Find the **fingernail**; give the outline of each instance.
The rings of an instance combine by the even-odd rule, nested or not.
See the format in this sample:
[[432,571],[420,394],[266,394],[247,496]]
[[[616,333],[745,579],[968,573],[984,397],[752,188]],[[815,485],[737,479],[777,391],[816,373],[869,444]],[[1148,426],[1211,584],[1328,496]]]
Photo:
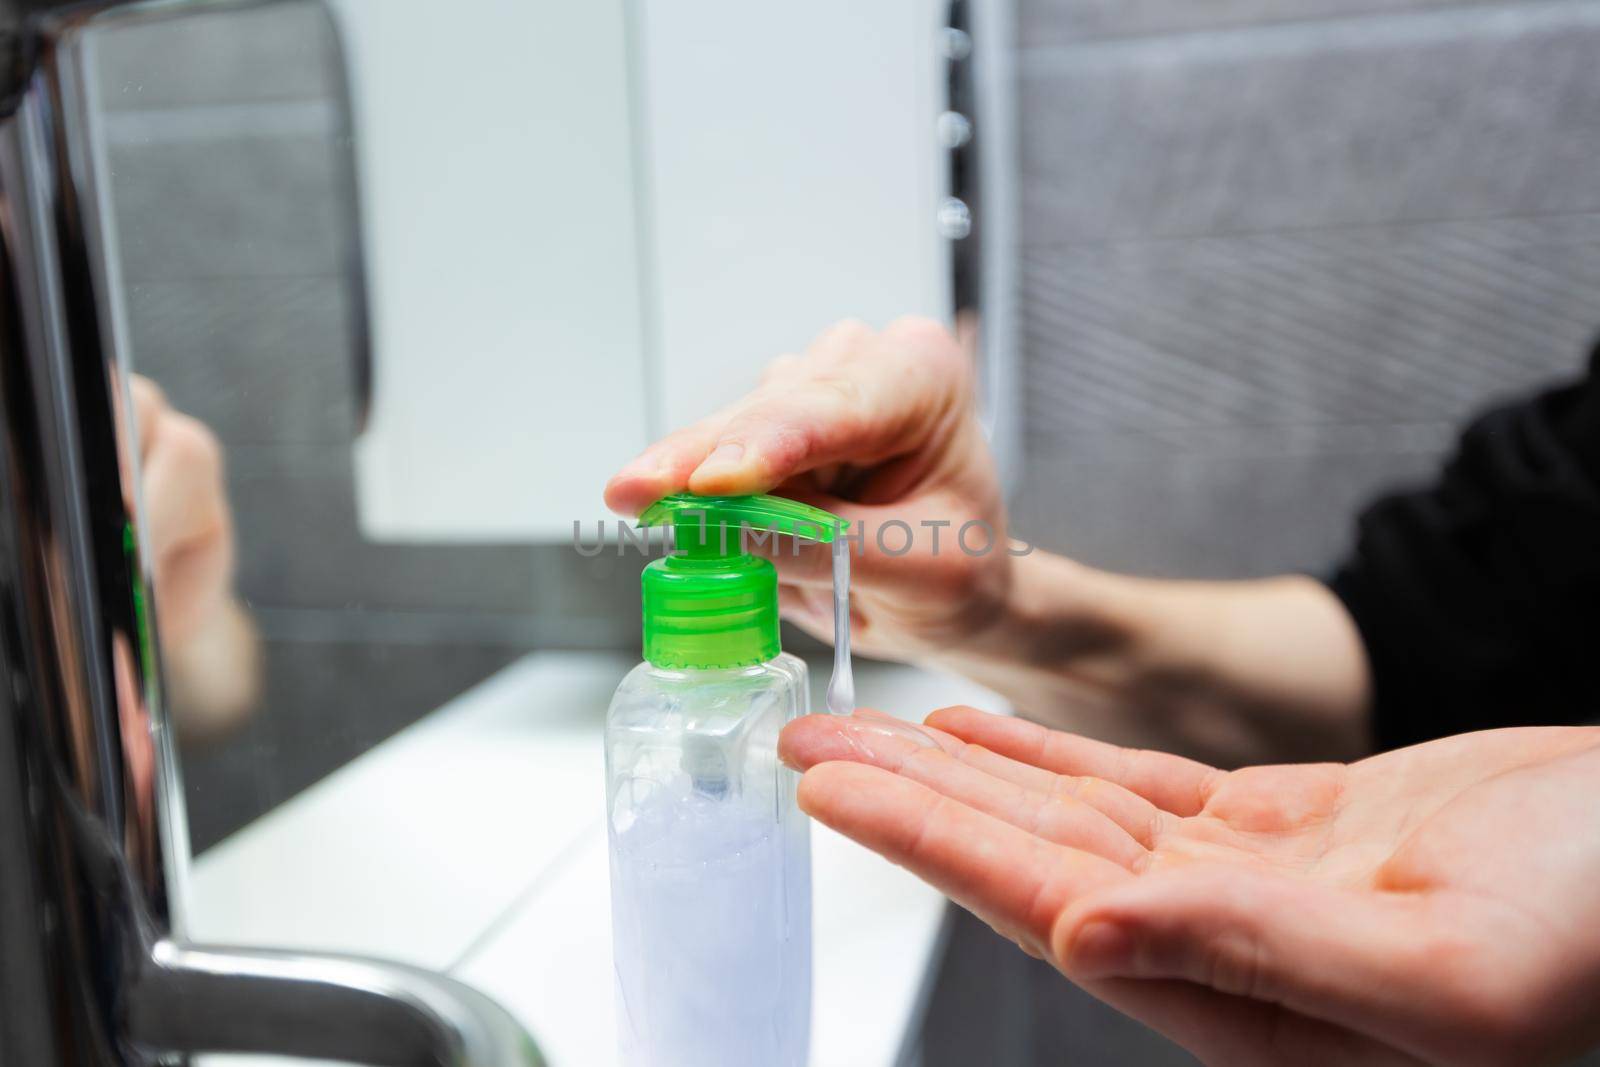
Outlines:
[[1134,943],[1132,936],[1122,924],[1104,920],[1093,920],[1082,927],[1073,941],[1067,964],[1074,978],[1098,978],[1132,974]]
[[745,453],[745,447],[741,444],[731,442],[721,444],[707,456],[698,469],[697,473],[718,468],[730,468],[738,465]]

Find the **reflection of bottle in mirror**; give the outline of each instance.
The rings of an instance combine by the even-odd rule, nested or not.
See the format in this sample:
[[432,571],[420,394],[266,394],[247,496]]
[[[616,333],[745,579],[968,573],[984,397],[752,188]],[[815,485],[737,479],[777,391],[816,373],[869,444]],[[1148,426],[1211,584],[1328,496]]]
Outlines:
[[808,712],[806,665],[779,647],[776,570],[769,561],[741,552],[740,525],[831,541],[839,525],[829,514],[774,498],[679,498],[661,500],[640,519],[647,525],[671,520],[676,529],[677,553],[647,565],[643,578],[645,660],[625,678],[613,699],[605,727],[614,948],[621,1061],[634,1066],[753,1064],[800,1067],[807,1061],[811,994],[811,900],[809,823],[795,805],[796,774],[777,761],[776,743],[783,724]]

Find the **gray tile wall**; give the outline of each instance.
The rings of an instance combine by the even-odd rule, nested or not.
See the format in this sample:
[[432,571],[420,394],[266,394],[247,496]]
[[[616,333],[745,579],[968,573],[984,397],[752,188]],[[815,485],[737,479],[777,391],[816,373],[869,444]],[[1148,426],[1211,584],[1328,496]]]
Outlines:
[[[1575,371],[1600,318],[1600,2],[1457,3],[1418,0],[1020,0],[1017,52],[1020,110],[1026,465],[1016,516],[1030,539],[1102,565],[1149,573],[1237,576],[1326,567],[1347,544],[1352,513],[1381,488],[1429,476],[1463,418],[1487,402]],[[1191,1063],[1167,1042],[1091,1000],[962,915],[914,1063]]]
[[1458,6],[1483,0],[1202,0],[1023,0],[1019,5],[1021,46],[1027,50],[1102,39],[1224,27],[1265,25],[1311,20],[1322,21],[1415,9]]
[[1600,317],[1600,185],[1591,178],[1600,155],[1600,3],[1435,3],[1399,0],[1244,1],[1197,4],[1168,0],[1022,0],[1017,60],[1020,81],[1026,470],[1018,522],[1032,539],[1102,565],[1143,572],[1239,576],[1327,566],[1347,543],[1351,514],[1379,488],[1427,477],[1462,419],[1487,402],[1575,371]]

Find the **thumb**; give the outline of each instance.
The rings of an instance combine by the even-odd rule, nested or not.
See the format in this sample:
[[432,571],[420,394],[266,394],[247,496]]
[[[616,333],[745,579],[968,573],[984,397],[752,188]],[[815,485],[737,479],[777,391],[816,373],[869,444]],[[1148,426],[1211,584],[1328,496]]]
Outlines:
[[1401,1023],[1395,1005],[1411,1004],[1408,1016],[1416,1018],[1418,991],[1429,984],[1428,919],[1417,895],[1328,886],[1276,873],[1198,863],[1155,873],[1085,899],[1063,913],[1052,932],[1052,947],[1065,973],[1076,980],[1094,981],[1113,978],[1178,979],[1238,997],[1279,1004],[1303,1014],[1369,1032],[1389,1029],[1383,1022]]

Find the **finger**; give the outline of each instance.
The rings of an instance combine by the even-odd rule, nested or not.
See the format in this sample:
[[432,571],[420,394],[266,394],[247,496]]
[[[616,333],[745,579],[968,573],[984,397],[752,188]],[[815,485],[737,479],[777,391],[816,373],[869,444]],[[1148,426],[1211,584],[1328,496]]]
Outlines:
[[183,414],[169,411],[163,415],[161,426],[152,443],[143,474],[144,496],[154,553],[157,561],[225,527],[227,520],[220,445],[205,425]]
[[780,611],[780,619],[806,635],[825,645],[832,643],[831,624],[818,619],[785,609]]
[[1068,796],[1103,813],[1146,849],[1154,847],[1163,829],[1164,813],[1149,801],[1118,785],[1098,778],[1055,774],[1000,755],[978,745],[963,742],[959,759],[993,776],[1032,790]]
[[[1162,830],[1163,812],[1149,801],[1116,784],[1092,777],[1061,775],[1003,756],[925,723],[922,729],[952,757],[989,775],[1034,792],[1069,797],[1101,812],[1145,849],[1153,848]],[[884,715],[867,709],[858,709],[857,716]]]
[[[723,429],[736,413],[756,402],[766,403],[789,388],[787,384],[804,375],[805,360],[786,353],[772,361],[763,374],[761,386],[756,392],[688,427],[671,433],[652,445],[612,477],[605,490],[606,505],[620,514],[636,515],[663,496],[687,490],[691,473],[703,463],[716,446]],[[863,324],[847,322],[836,325],[814,343],[813,350],[825,355],[859,332],[871,334]]]
[[779,579],[780,606],[785,609],[793,608],[800,612],[810,614],[826,599],[831,605],[831,596],[824,587],[789,582]]
[[794,623],[825,642],[831,643],[833,626],[831,594],[823,587],[808,586],[779,582],[780,616],[787,621]]
[[940,732],[908,721],[876,708],[861,707],[853,710],[852,715],[861,718],[901,724],[914,729],[921,735],[934,740],[942,747],[953,743],[958,745],[946,735],[941,735]]
[[669,434],[648,448],[614,475],[605,488],[604,501],[617,514],[636,516],[662,497],[685,489],[691,472],[702,461],[726,418],[719,414]]
[[998,931],[1037,954],[1045,952],[1052,923],[1069,901],[1132,877],[1125,869],[1106,859],[1056,845],[882,768],[845,761],[817,764],[803,775],[799,789],[799,806],[814,818],[908,869],[986,921]]
[[1187,758],[1149,750],[1124,748],[1073,734],[1052,730],[1020,718],[991,715],[970,707],[958,706],[937,710],[928,717],[928,723],[951,734],[1027,764],[1061,774],[1092,777],[1118,784],[1165,810],[1183,816],[1197,814],[1224,772]]
[[1090,993],[1183,1046],[1205,1063],[1219,1067],[1272,1067],[1287,1063],[1311,1063],[1333,1067],[1419,1067],[1424,1061],[1352,1030],[1292,1012],[1281,1006],[1224,994],[1184,981],[1116,979],[1084,983]]
[[[780,618],[825,645],[832,645],[835,639],[831,601],[823,591],[820,598],[826,607],[808,608],[801,602],[806,594],[797,597],[793,592],[781,594],[785,599],[780,599]],[[871,658],[895,660],[901,657],[892,643],[882,642],[864,614],[851,610],[852,627],[851,650],[853,655]],[[815,591],[807,591],[815,599],[819,599]]]
[[128,382],[133,404],[136,431],[141,462],[147,456],[162,416],[169,408],[163,391],[150,379],[134,374]]
[[838,463],[873,465],[913,452],[949,426],[968,403],[970,366],[949,333],[933,322],[904,322],[876,336],[858,326],[821,338],[808,355],[803,373],[789,372],[758,391],[731,412],[715,443],[689,479],[688,489],[701,495],[762,493],[799,473]]
[[1153,873],[1077,904],[1065,912],[1052,936],[1052,947],[1065,973],[1079,981],[1109,978],[1174,979],[1196,983],[1225,994],[1279,1004],[1295,1012],[1359,1030],[1403,1047],[1416,1035],[1407,1029],[1440,976],[1425,947],[1430,924],[1425,896],[1329,886],[1264,870],[1196,864]]
[[[833,639],[834,603],[832,582],[787,581],[780,570],[780,613],[784,618],[808,624],[820,630],[824,639],[831,644]],[[868,595],[867,583],[852,582],[848,601],[851,623],[856,628],[852,638],[869,639],[866,629],[873,625],[874,617],[884,621],[895,618],[894,603],[887,597],[875,598]],[[893,658],[903,659],[907,653],[902,651]]]
[[814,363],[838,364],[847,362],[876,336],[876,331],[867,323],[859,318],[847,317],[836,322],[822,330],[807,347],[804,356],[789,354],[778,357],[769,368],[766,377],[781,379],[790,378]]
[[1133,838],[1106,815],[1066,793],[1036,791],[987,774],[955,758],[919,727],[885,716],[810,715],[787,725],[780,736],[779,752],[784,761],[802,770],[829,760],[848,760],[877,766],[924,785],[948,797],[1051,842],[1101,856],[1132,871],[1149,855]]

